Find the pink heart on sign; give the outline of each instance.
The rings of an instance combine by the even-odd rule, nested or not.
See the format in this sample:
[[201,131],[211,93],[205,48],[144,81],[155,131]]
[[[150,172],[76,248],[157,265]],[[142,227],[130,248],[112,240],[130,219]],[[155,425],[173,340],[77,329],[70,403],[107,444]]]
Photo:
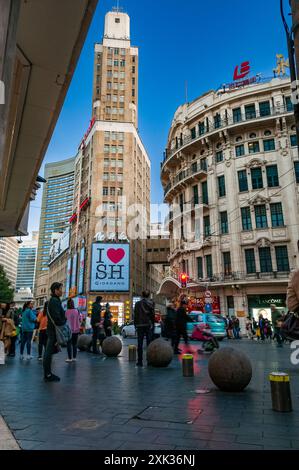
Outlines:
[[112,263],[116,264],[120,262],[124,257],[125,256],[125,252],[124,249],[120,248],[119,249],[109,248],[107,252],[107,256]]

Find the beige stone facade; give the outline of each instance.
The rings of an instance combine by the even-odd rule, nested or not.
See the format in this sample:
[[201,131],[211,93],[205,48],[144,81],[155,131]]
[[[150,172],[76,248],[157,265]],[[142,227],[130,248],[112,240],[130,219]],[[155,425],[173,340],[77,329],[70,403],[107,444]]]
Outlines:
[[[103,44],[95,44],[95,66],[94,75],[92,121],[80,145],[75,163],[75,177],[73,215],[71,219],[71,242],[69,255],[63,255],[50,265],[50,278],[61,275],[67,271],[67,261],[73,259],[73,281],[69,280],[70,289],[66,293],[72,296],[83,295],[90,306],[97,295],[102,294],[105,302],[115,303],[114,308],[119,310],[119,322],[124,321],[125,309],[128,318],[131,314],[132,297],[140,295],[146,284],[146,237],[149,224],[150,206],[150,161],[137,130],[138,66],[138,49],[130,45],[129,16],[124,13],[109,12],[106,16]],[[91,260],[92,244],[102,235],[106,242],[114,233],[114,242],[126,232],[130,245],[130,283],[128,292],[90,292]],[[139,204],[141,212],[140,223],[144,235],[143,239],[131,239],[129,227],[136,215],[136,210],[129,214],[126,209],[134,204]],[[80,257],[84,247],[84,277],[83,288],[79,288],[80,266]]]
[[180,291],[179,273],[186,272],[190,275],[188,292],[200,296],[207,287],[216,296],[220,296],[221,313],[239,312],[240,317],[256,308],[265,308],[272,303],[284,307],[287,283],[290,271],[299,267],[297,248],[299,224],[299,166],[295,127],[289,78],[277,78],[267,82],[256,83],[239,89],[212,91],[190,103],[179,107],[175,114],[169,134],[167,148],[161,171],[161,178],[165,193],[165,202],[170,203],[170,254],[171,274],[162,284],[160,290],[167,296]]

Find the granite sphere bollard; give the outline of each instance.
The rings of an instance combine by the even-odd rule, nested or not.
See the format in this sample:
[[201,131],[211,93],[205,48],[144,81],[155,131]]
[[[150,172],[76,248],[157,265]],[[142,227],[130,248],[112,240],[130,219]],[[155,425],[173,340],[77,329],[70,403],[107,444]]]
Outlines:
[[117,357],[121,351],[122,349],[122,343],[118,337],[114,336],[110,336],[110,337],[105,338],[102,344],[102,351],[106,356],[111,357]]
[[82,351],[87,351],[90,349],[92,342],[92,337],[93,336],[84,334],[79,336],[77,345],[79,350]]
[[235,392],[239,392],[245,389],[250,382],[252,377],[252,366],[249,357],[241,351],[228,347],[224,347],[213,353],[209,360],[208,369],[210,377],[214,384],[222,391]]
[[170,363],[173,358],[173,350],[169,343],[163,339],[159,338],[150,343],[147,349],[147,359],[148,365],[155,367],[167,367]]

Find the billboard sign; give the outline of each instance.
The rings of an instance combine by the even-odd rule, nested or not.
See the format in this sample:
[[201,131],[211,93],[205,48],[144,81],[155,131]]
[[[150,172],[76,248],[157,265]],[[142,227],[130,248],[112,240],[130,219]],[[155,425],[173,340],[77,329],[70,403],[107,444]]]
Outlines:
[[67,271],[66,284],[65,288],[66,292],[66,297],[70,296],[69,295],[71,281],[72,265],[72,258],[69,258],[67,264]]
[[61,235],[55,243],[51,246],[49,258],[49,265],[64,252],[69,248],[70,244],[70,230],[68,227]]
[[72,270],[71,283],[71,287],[74,288],[76,287],[77,275],[77,262],[78,256],[76,252],[73,257]]
[[85,263],[85,247],[83,246],[80,251],[79,269],[78,284],[78,294],[82,294],[84,290],[84,281]]
[[90,285],[90,292],[127,292],[130,288],[130,245],[127,243],[116,244],[118,243],[92,243]]

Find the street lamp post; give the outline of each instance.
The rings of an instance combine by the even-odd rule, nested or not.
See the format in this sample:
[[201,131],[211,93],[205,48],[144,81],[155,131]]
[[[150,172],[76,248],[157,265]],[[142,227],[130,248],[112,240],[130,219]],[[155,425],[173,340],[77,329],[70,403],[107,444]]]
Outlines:
[[[297,77],[295,61],[295,55],[294,32],[294,26],[296,26],[293,20],[293,25],[291,31],[288,25],[285,18],[283,4],[283,0],[280,0],[280,7],[281,15],[284,27],[286,34],[288,50],[289,62],[290,71],[291,85],[292,91],[297,91]],[[296,128],[297,142],[298,154],[299,152],[299,107],[298,98],[297,95],[295,102],[293,102],[294,109],[294,113]],[[294,16],[295,11],[299,10],[298,2],[294,2],[294,0],[291,0],[290,3],[292,6],[292,12]]]

